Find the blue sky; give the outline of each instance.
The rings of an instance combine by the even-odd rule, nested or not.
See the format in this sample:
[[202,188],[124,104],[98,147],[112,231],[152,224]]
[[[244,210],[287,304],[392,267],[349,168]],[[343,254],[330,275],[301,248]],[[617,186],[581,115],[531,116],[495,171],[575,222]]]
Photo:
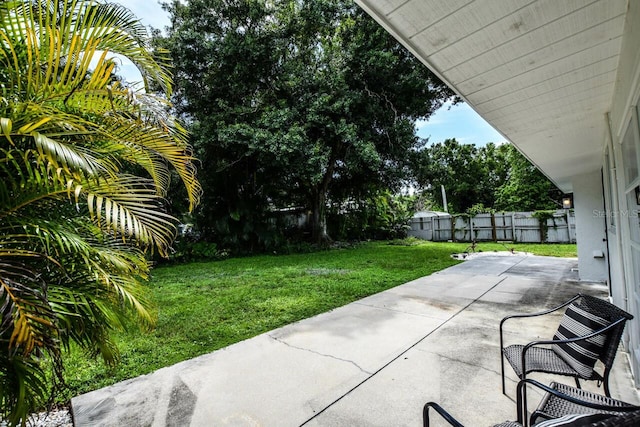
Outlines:
[[[417,135],[423,138],[429,138],[430,143],[441,142],[448,138],[455,138],[458,142],[482,146],[489,142],[501,143],[506,140],[488,124],[470,107],[466,104],[460,104],[455,106],[445,105],[426,121],[417,122]],[[156,0],[117,0],[127,6],[145,25],[163,29],[170,24],[168,16]],[[132,82],[141,79],[135,67],[123,60],[119,71],[128,81]]]
[[455,138],[458,142],[468,144],[474,144],[481,147],[489,142],[500,144],[505,142],[505,138],[494,129],[471,108],[468,104],[464,103],[453,106],[446,104],[438,110],[430,117],[428,121],[422,121],[417,123],[417,135],[423,138],[429,138],[429,143],[434,143],[441,142],[449,138]]

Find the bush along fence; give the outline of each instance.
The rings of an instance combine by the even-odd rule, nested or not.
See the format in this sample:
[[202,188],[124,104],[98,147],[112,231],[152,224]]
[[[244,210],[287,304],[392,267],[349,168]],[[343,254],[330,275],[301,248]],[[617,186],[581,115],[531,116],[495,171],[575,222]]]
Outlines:
[[507,241],[527,243],[576,243],[575,222],[574,210],[559,210],[554,211],[486,213],[473,215],[462,214],[452,215],[441,212],[417,212],[411,220],[408,235],[431,241],[458,241],[462,242],[481,241]]

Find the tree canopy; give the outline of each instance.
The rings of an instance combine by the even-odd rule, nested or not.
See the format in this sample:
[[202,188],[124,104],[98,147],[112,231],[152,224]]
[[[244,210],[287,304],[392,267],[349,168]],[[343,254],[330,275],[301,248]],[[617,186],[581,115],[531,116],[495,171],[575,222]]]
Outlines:
[[414,132],[416,119],[428,117],[446,101],[454,96],[453,92],[350,0],[293,1],[223,0],[192,0],[187,2],[175,1],[165,5],[173,19],[168,37],[157,42],[172,52],[176,78],[176,103],[179,112],[190,123],[197,155],[203,162],[201,179],[206,190],[196,221],[204,235],[226,244],[263,245],[269,237],[269,213],[278,208],[299,207],[311,212],[313,219],[312,235],[315,241],[326,240],[325,211],[326,202],[366,196],[382,189],[399,189],[408,172],[410,151],[420,143]]
[[511,144],[497,145],[490,143],[480,147],[460,143],[454,139],[448,139],[443,142],[430,145],[414,153],[415,186],[425,193],[438,209],[442,209],[441,185],[445,188],[449,211],[456,213],[463,213],[475,206],[491,210],[508,211],[520,211],[554,209],[559,207],[562,194],[549,179],[545,176]]
[[525,157],[512,146],[506,153],[506,162],[509,166],[508,174],[504,183],[496,190],[495,203],[496,208],[502,210],[515,210],[528,211],[550,209],[557,209],[561,206],[562,192],[538,169]]

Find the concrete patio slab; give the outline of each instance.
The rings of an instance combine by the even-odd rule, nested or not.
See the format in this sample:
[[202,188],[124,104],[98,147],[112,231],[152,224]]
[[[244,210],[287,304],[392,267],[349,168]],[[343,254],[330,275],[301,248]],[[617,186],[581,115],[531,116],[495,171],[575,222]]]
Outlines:
[[[484,254],[442,271],[322,314],[281,328],[200,357],[71,399],[75,426],[373,426],[420,426],[422,405],[430,399],[439,402],[468,426],[489,425],[515,417],[515,375],[508,370],[507,396],[501,394],[498,323],[505,315],[517,312],[532,312],[551,307],[581,291],[605,298],[608,290],[601,284],[577,282],[575,272],[576,260],[528,256]],[[551,316],[543,320],[537,319],[525,328],[516,324],[506,327],[505,339],[509,342],[524,342],[552,334],[559,316]],[[625,352],[620,352],[611,382],[612,394],[634,403],[640,403],[637,390],[633,388]],[[589,383],[584,387],[598,390],[595,384]],[[530,400],[533,406],[539,400],[534,396]]]
[[359,367],[365,373],[372,374],[381,366],[387,363],[407,348],[407,343],[416,342],[424,336],[426,332],[435,328],[442,322],[435,318],[365,305],[353,304],[301,322],[294,327],[282,328],[267,334],[272,338],[289,346],[336,359],[348,361]]

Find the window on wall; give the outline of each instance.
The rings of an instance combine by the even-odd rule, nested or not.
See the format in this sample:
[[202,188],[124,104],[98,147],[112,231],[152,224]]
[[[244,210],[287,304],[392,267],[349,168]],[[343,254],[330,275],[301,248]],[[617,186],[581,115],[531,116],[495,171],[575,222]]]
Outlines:
[[608,222],[609,231],[615,234],[616,232],[616,215],[613,206],[615,206],[614,195],[614,187],[616,184],[616,177],[614,156],[610,156],[610,151],[608,147],[605,152],[603,176],[604,184],[606,189],[605,196],[606,217]]
[[640,140],[638,133],[637,110],[632,115],[631,122],[627,128],[622,143],[623,165],[625,172],[625,183],[627,187],[630,186],[638,180],[638,168],[637,145],[637,141]]
[[[640,137],[638,123],[638,111],[635,107],[632,116],[622,141],[623,164],[625,175],[625,190],[628,211],[626,212],[629,222],[630,235],[633,246],[639,245],[635,249],[640,251],[640,179],[638,173],[639,168],[638,161],[638,154],[640,143]],[[640,264],[636,267],[640,271]]]
[[[638,175],[638,153],[640,149],[640,137],[638,125],[638,107],[635,107],[629,125],[626,130],[622,142],[623,163],[625,188],[626,208],[624,212],[629,225],[629,234],[630,268],[627,280],[630,285],[629,302],[629,309],[635,313],[640,313],[640,179]],[[638,331],[638,324],[636,319],[636,325],[631,327],[632,331],[630,346],[633,357],[637,362],[635,368],[640,371],[640,341]],[[636,374],[636,384],[640,386],[640,376]]]
[[[640,205],[638,202],[638,196],[635,190],[627,193],[627,199],[629,211],[628,215],[630,224],[630,236],[632,240],[632,243],[634,243],[638,246],[636,250],[640,251]],[[639,257],[633,262],[640,262],[640,257]],[[638,268],[640,271],[640,264]]]

